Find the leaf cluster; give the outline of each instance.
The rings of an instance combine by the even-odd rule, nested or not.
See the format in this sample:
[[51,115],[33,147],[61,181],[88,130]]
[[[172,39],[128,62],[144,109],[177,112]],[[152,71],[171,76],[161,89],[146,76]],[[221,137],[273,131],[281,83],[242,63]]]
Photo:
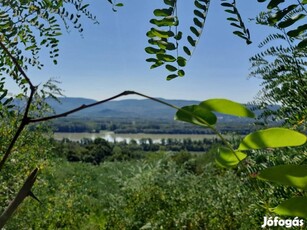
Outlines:
[[[147,33],[147,37],[149,38],[148,42],[151,46],[145,48],[145,51],[149,54],[154,56],[145,60],[152,63],[151,69],[163,66],[171,73],[167,76],[167,80],[171,80],[178,77],[183,77],[185,74],[184,68],[188,60],[192,55],[195,48],[201,36],[205,23],[210,3],[209,0],[194,0],[193,21],[187,36],[184,35],[183,31],[179,30],[179,18],[177,12],[178,5],[177,4],[177,0],[164,0],[165,8],[159,9],[155,9],[153,12],[156,18],[151,19],[150,23],[154,25]],[[179,45],[182,40],[184,36],[187,44],[180,47]],[[180,55],[183,50],[184,55]]]

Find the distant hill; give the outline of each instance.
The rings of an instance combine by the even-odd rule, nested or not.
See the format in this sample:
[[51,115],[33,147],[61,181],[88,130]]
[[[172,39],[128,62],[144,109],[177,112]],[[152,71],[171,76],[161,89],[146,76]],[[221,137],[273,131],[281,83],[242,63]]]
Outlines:
[[[148,99],[124,99],[126,100],[112,101],[93,107],[80,111],[71,116],[78,117],[86,117],[97,118],[101,117],[128,118],[139,118],[139,117],[151,119],[166,119],[171,118],[175,115],[175,110],[166,106],[153,101]],[[76,98],[66,97],[64,98],[59,98],[60,103],[53,100],[48,100],[48,104],[54,109],[56,113],[62,113],[69,110],[76,108],[84,104],[90,104],[96,102],[95,100],[82,98]],[[200,101],[182,100],[170,100],[160,99],[180,107],[192,104],[198,104]]]
[[[112,101],[93,107],[80,111],[70,116],[82,118],[101,118],[99,117],[108,118],[130,118],[157,119],[173,119],[174,115],[176,111],[175,110],[164,105],[148,99],[124,99],[126,100]],[[64,97],[59,99],[60,103],[53,100],[48,100],[48,104],[54,109],[56,113],[62,113],[67,111],[78,107],[84,104],[89,104],[97,101],[91,99],[79,98]],[[199,104],[201,101],[185,100],[174,100],[160,99],[174,105],[180,107],[193,104]],[[238,121],[242,122],[245,118],[241,118],[225,115],[218,114],[219,119],[225,121]]]

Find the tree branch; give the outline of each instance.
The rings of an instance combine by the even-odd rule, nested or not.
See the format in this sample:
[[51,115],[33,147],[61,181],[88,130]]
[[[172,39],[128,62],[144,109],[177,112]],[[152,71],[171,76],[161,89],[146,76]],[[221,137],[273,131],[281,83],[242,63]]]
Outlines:
[[0,217],[0,229],[2,229],[3,228],[5,224],[12,215],[13,213],[23,201],[25,198],[31,194],[31,190],[34,184],[37,177],[38,169],[37,167],[36,169],[34,169],[28,177],[20,190],[14,199]]

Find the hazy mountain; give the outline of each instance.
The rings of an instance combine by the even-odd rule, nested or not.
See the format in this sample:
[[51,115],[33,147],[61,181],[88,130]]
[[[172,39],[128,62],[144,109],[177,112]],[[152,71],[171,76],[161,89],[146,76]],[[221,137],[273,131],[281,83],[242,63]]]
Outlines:
[[[99,105],[80,111],[72,115],[76,117],[117,117],[126,118],[124,117],[135,118],[139,117],[146,118],[161,118],[166,119],[174,116],[175,110],[162,104],[153,101],[148,99],[126,99],[124,100],[112,101]],[[95,100],[82,98],[74,98],[67,97],[63,98],[59,98],[60,103],[53,100],[48,100],[48,104],[54,109],[56,113],[61,113],[78,107],[84,104],[90,104],[96,102]],[[200,101],[178,100],[169,100],[161,99],[171,104],[175,105],[179,107],[192,104],[198,104]]]
[[[173,109],[167,106],[148,99],[126,99],[124,100],[112,101],[93,107],[80,111],[70,116],[79,117],[97,118],[102,117],[125,118],[134,118],[157,119],[173,119],[174,115],[176,111]],[[49,105],[54,108],[56,113],[61,113],[78,107],[84,104],[88,104],[96,102],[95,100],[82,98],[74,98],[67,97],[63,98],[59,98],[61,104],[53,100],[48,100]],[[193,104],[199,104],[201,101],[185,100],[172,100],[160,99],[174,105],[180,107]],[[219,119],[226,121],[233,121],[245,119],[246,118],[239,118],[231,116],[218,114]]]

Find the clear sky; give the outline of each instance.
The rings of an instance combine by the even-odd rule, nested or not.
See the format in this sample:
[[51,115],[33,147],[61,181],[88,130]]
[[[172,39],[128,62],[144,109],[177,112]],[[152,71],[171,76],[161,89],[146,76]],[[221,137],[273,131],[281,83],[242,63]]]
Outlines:
[[[143,51],[147,44],[146,32],[152,25],[148,22],[153,16],[153,9],[163,7],[163,0],[137,0],[121,1],[126,5],[114,13],[106,0],[95,1],[89,9],[96,15],[101,24],[95,25],[89,21],[83,20],[84,28],[83,37],[73,30],[69,33],[65,33],[61,38],[59,63],[55,67],[48,58],[43,58],[45,68],[41,71],[29,71],[29,75],[34,78],[35,83],[39,83],[54,77],[62,82],[60,86],[64,91],[65,96],[101,99],[112,96],[126,90],[134,90],[151,96],[172,99],[187,99],[204,100],[210,98],[226,98],[244,103],[251,101],[259,90],[261,81],[254,78],[248,79],[250,65],[248,58],[258,51],[257,45],[265,35],[264,31],[248,22],[247,18],[255,16],[260,9],[260,5],[255,1],[241,0],[239,6],[251,32],[253,44],[247,46],[245,41],[232,34],[233,29],[225,19],[229,16],[220,5],[220,1],[212,1],[203,36],[193,56],[185,70],[186,76],[182,78],[178,78],[171,81],[166,81],[167,71],[163,68],[149,70],[150,64],[144,60],[150,56]],[[180,24],[183,29],[192,22],[192,14],[191,1],[181,0],[179,5],[178,12],[181,19]]]

